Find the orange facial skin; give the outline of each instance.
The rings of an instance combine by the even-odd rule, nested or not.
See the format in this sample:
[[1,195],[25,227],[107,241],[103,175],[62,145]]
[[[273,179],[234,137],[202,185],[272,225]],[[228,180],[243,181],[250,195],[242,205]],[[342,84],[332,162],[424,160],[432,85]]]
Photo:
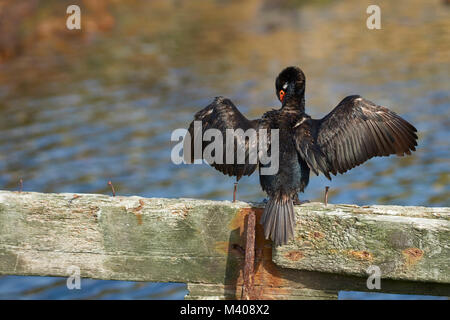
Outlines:
[[282,102],[285,95],[285,91],[284,90],[280,90],[279,95],[281,103]]

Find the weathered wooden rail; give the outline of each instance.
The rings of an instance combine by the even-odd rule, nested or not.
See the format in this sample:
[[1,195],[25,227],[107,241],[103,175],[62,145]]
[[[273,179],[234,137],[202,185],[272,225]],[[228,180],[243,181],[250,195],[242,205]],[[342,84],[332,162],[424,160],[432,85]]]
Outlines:
[[251,211],[256,213],[256,230],[253,298],[268,299],[334,299],[340,290],[367,291],[367,267],[374,265],[381,269],[381,292],[450,296],[450,208],[427,208],[423,207],[328,205],[313,203],[296,207],[297,223],[295,240],[282,247],[272,248],[271,242],[263,239],[262,228],[258,222],[262,211],[261,205],[239,202],[128,197],[87,194],[50,194],[0,191],[0,275],[69,276],[69,266],[79,266],[82,276],[87,278],[188,283],[189,299],[216,298],[242,298],[246,218]]

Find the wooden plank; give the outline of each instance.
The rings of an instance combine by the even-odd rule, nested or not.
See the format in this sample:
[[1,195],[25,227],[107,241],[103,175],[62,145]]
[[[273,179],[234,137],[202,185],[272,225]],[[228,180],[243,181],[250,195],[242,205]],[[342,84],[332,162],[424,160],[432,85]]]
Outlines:
[[[302,271],[280,267],[273,262],[271,242],[264,239],[259,220],[262,212],[261,205],[238,202],[183,199],[168,199],[132,197],[112,197],[104,195],[80,194],[50,194],[0,191],[0,274],[19,275],[68,276],[70,266],[80,267],[81,276],[86,278],[189,283],[188,287],[191,291],[188,298],[242,298],[245,237],[244,222],[249,212],[256,212],[254,292],[257,299],[325,299],[336,298],[339,290],[367,291],[366,278],[319,272]],[[381,283],[383,292],[449,295],[449,284],[422,283],[386,280]],[[296,207],[297,213],[301,217],[304,211],[312,219],[313,215],[302,207]],[[419,208],[415,214],[428,214],[428,209]],[[322,204],[310,204],[308,208],[321,208]],[[277,249],[275,255],[281,252],[291,245]],[[438,273],[433,281],[442,280],[442,276]],[[347,238],[346,234],[336,234],[335,237]],[[427,237],[422,237],[422,245],[426,245]],[[378,214],[366,213],[377,219]],[[374,241],[373,246],[383,245]],[[320,209],[326,212],[332,207]],[[348,219],[344,213],[342,222]],[[317,219],[323,219],[323,215],[317,215]],[[307,229],[308,234],[316,229]],[[300,218],[300,228],[304,225]]]
[[297,211],[296,239],[287,245],[274,249],[274,262],[279,266],[303,270],[310,270],[351,275],[366,276],[368,266],[379,266],[382,279],[390,279],[450,283],[450,208],[436,208],[389,206],[376,206],[360,207],[352,205],[332,205],[308,204]]

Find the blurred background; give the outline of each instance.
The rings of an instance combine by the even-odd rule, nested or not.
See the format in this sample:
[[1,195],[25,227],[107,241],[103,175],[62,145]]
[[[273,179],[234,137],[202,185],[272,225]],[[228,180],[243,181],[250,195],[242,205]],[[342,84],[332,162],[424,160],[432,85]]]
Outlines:
[[[281,69],[289,65],[299,65],[307,75],[306,94],[307,112],[314,117],[323,117],[346,95],[359,94],[381,105],[387,106],[415,125],[419,132],[419,147],[412,156],[401,158],[376,158],[328,182],[325,178],[312,176],[310,184],[301,199],[322,200],[325,185],[331,186],[329,202],[336,203],[450,206],[450,119],[450,4],[442,0],[367,1],[307,0],[190,1],[44,0],[0,0],[0,189],[17,191],[19,179],[23,179],[23,190],[43,192],[111,193],[107,183],[111,179],[118,194],[151,197],[184,197],[208,199],[231,199],[234,180],[206,166],[172,165],[170,135],[174,129],[187,127],[194,114],[218,95],[228,96],[248,118],[255,118],[271,108],[280,106],[275,94],[274,80]],[[113,281],[82,280],[82,290],[67,290],[63,278],[0,276],[0,299],[68,299],[72,298],[145,299],[182,299],[186,293],[184,284],[141,283]],[[255,175],[241,180],[238,193],[239,200],[260,201],[265,197]],[[381,7],[381,30],[368,30],[366,9],[372,3]],[[81,30],[68,30],[66,8],[77,3],[81,9]],[[340,298],[373,298],[379,295],[342,292]]]

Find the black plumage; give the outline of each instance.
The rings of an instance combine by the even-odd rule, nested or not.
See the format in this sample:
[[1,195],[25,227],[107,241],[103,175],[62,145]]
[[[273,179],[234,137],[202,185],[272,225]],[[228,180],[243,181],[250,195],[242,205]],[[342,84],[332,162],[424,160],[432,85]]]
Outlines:
[[[202,129],[201,136],[209,129],[218,129],[225,138],[226,134],[226,129],[241,129],[245,131],[251,128],[256,130],[259,125],[259,120],[248,120],[245,116],[244,117],[230,100],[222,97],[216,97],[212,103],[205,108],[195,114],[194,119],[188,130],[191,137],[190,141],[184,141],[193,145],[195,136],[194,127],[194,121],[202,121]],[[249,164],[249,141],[244,141],[241,143],[245,143],[246,155],[246,159],[245,164],[238,164],[234,161],[235,164],[231,165],[226,164],[226,154],[224,151],[222,164],[210,163],[215,169],[230,176],[236,176],[238,181],[243,175],[251,175],[257,167],[257,164]],[[234,145],[234,154],[236,159],[237,153],[237,149],[238,143],[236,137]],[[191,156],[190,159],[185,159],[189,162],[194,162],[194,152],[191,152]],[[226,140],[223,138],[223,150],[226,150]],[[202,150],[210,143],[203,141]]]
[[[203,131],[213,128],[219,130],[225,135],[226,129],[279,129],[279,171],[273,175],[260,175],[260,183],[262,188],[269,196],[261,221],[264,227],[265,237],[273,240],[276,245],[284,244],[293,237],[295,222],[293,201],[298,200],[298,192],[303,192],[309,181],[310,169],[317,175],[321,173],[331,180],[331,174],[343,173],[376,156],[387,156],[393,154],[402,156],[416,150],[417,142],[416,128],[387,108],[377,105],[357,95],[345,97],[328,115],[321,119],[313,119],[305,113],[305,76],[299,67],[288,67],[279,74],[276,80],[276,95],[282,103],[281,109],[267,111],[261,119],[249,120],[243,116],[229,99],[218,97],[208,106],[196,114],[194,120],[202,121]],[[238,181],[243,175],[251,175],[259,165],[261,174],[261,168],[268,165],[248,163],[250,141],[240,141],[245,144],[246,163],[242,164],[225,164],[225,151],[223,164],[210,163],[213,167],[225,174],[236,176]],[[194,127],[192,121],[189,131],[193,142]],[[193,153],[189,160],[194,161]]]

